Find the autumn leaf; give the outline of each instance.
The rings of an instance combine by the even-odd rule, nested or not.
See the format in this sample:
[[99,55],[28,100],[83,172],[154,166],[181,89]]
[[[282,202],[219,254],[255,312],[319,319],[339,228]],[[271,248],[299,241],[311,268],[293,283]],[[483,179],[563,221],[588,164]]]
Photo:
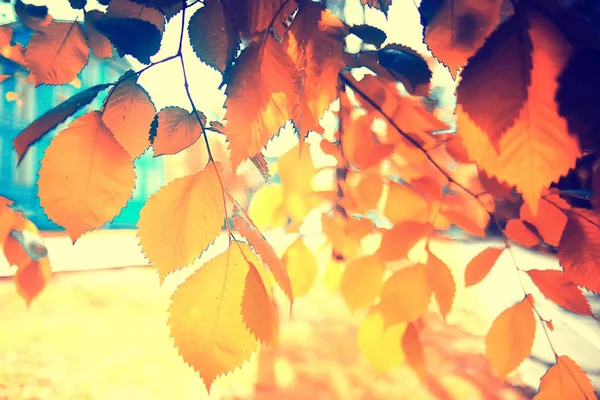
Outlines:
[[288,220],[288,216],[284,202],[284,188],[280,185],[274,184],[269,186],[265,185],[260,187],[254,194],[248,208],[248,213],[258,228],[262,230],[273,229],[284,227]]
[[47,84],[58,85],[68,83],[76,77],[86,64],[88,60],[89,52],[83,29],[78,22],[53,22],[46,26],[40,27],[33,33],[25,52],[25,58],[35,85]]
[[426,199],[413,189],[400,183],[390,182],[388,185],[389,188],[388,197],[384,210],[384,214],[392,223],[396,224],[408,221],[413,221],[423,223],[427,223],[430,210],[430,204]]
[[387,14],[392,3],[392,0],[361,0],[362,5],[368,5],[372,7],[376,8],[380,10],[387,16]]
[[485,338],[486,350],[486,355],[493,369],[503,378],[515,369],[530,355],[534,340],[536,328],[536,323],[533,311],[533,300],[529,294],[523,300],[505,310],[496,317],[491,326]]
[[386,372],[406,359],[402,350],[401,341],[407,324],[395,324],[392,326],[387,326],[383,316],[377,309],[372,309],[364,318],[358,329],[358,346],[359,350],[362,354],[373,367],[377,373]]
[[257,349],[257,340],[247,328],[242,315],[242,306],[246,277],[250,268],[246,258],[252,253],[247,244],[231,245],[228,250],[207,262],[176,288],[171,298],[168,321],[171,336],[183,360],[198,372],[209,392],[215,379],[234,370],[250,359],[251,354]]
[[259,264],[254,264],[258,260],[252,255],[253,260],[249,260],[250,256],[243,254],[249,263],[250,267],[246,276],[244,293],[242,299],[242,315],[245,323],[254,336],[263,343],[277,347],[279,338],[279,320],[278,311],[272,299],[271,289],[265,285],[264,276],[267,272],[259,272]]
[[378,253],[384,262],[403,259],[407,257],[409,251],[422,239],[428,236],[433,230],[433,226],[429,223],[423,223],[412,221],[408,221],[395,225],[390,229],[381,229],[382,239]]
[[114,138],[102,121],[100,112],[94,111],[78,117],[51,142],[42,159],[38,182],[40,205],[51,220],[65,228],[73,242],[87,231],[99,228],[114,217],[132,196],[135,180],[134,167],[129,156]]
[[409,323],[402,337],[402,348],[408,364],[417,374],[422,382],[424,379],[426,370],[423,346],[419,336],[419,333],[414,323]]
[[512,219],[507,222],[504,232],[508,238],[526,247],[532,247],[538,245],[540,241],[539,237],[533,231],[528,228],[522,220],[518,219]]
[[223,81],[227,86],[226,91],[227,99],[225,103],[227,110],[225,117],[227,121],[225,132],[230,143],[232,168],[236,170],[241,161],[258,153],[271,137],[273,137],[292,115],[296,95],[294,66],[280,44],[273,38],[269,36],[262,45],[252,44],[245,49],[236,60],[235,65],[225,74]]
[[192,16],[188,24],[188,31],[190,43],[194,51],[200,60],[220,71],[224,71],[226,66],[233,60],[237,53],[239,45],[239,37],[235,31],[229,19],[225,17],[223,6],[221,2],[216,0],[206,0],[202,8],[198,9]]
[[417,265],[403,268],[397,271],[389,278],[384,283],[381,294],[381,300],[376,307],[384,317],[387,327],[402,322],[412,322],[424,315],[429,306],[432,289],[429,283],[426,265],[418,264]]
[[314,2],[301,2],[298,12],[291,27],[287,33],[284,44],[289,55],[300,75],[298,82],[298,108],[294,117],[294,122],[298,129],[301,142],[305,139],[309,131],[321,131],[319,120],[330,105],[337,97],[338,87],[338,74],[344,66],[343,58],[343,23],[321,4]]
[[43,5],[26,4],[21,0],[16,0],[14,4],[14,11],[17,17],[24,25],[33,30],[36,30],[48,26],[53,20],[48,11],[48,7]]
[[137,225],[141,248],[158,272],[161,284],[168,274],[184,267],[196,259],[214,241],[221,231],[225,215],[223,200],[217,170],[221,168],[219,164],[208,163],[204,169],[196,174],[182,177],[169,182],[150,197],[140,212],[140,217]]
[[533,215],[537,215],[540,197],[543,190],[574,166],[576,159],[581,155],[577,139],[569,134],[566,121],[559,115],[554,98],[557,86],[556,80],[570,53],[570,47],[565,38],[546,19],[528,9],[530,26],[529,33],[533,46],[533,67],[531,84],[528,89],[528,99],[518,118],[500,139],[498,155],[493,148],[487,134],[473,123],[459,103],[456,110],[458,131],[470,158],[489,175],[516,187],[523,195],[525,201],[531,209]]
[[594,316],[590,305],[587,299],[582,292],[580,288],[567,277],[562,271],[552,270],[532,270],[526,271],[534,283],[547,298],[556,304],[568,310],[578,314]]
[[341,279],[340,286],[341,293],[350,311],[353,311],[370,306],[380,293],[383,283],[384,269],[384,265],[377,255],[373,255],[354,260],[347,264]]
[[223,0],[227,16],[231,19],[238,30],[251,37],[258,33],[264,32],[278,14],[281,18],[280,22],[285,19],[286,14],[282,8],[292,11],[297,7],[295,1],[275,0],[264,0],[260,1],[248,0]]
[[566,276],[575,283],[597,294],[600,293],[600,219],[595,212],[583,209],[573,208],[567,212],[567,222],[559,244],[558,258]]
[[103,13],[97,10],[93,10],[84,12],[85,29],[89,46],[95,56],[101,59],[109,59],[113,58],[113,47],[109,39],[100,33],[98,31],[95,26],[97,20],[103,17]]
[[291,304],[293,304],[294,298],[289,275],[285,265],[282,260],[278,257],[273,248],[266,240],[259,230],[255,228],[252,221],[247,221],[239,215],[235,215],[234,220],[235,228],[245,237],[266,266],[271,272],[276,281],[288,298]]
[[[173,106],[164,108],[158,112],[158,125],[156,138],[154,138],[153,147],[155,151],[154,155],[157,156],[167,154],[175,154],[187,148],[196,142],[201,135],[202,129],[194,112],[189,112],[182,108]],[[199,114],[203,119],[205,124],[206,120],[203,115]]]
[[130,18],[150,22],[161,32],[163,32],[165,28],[165,15],[155,8],[146,4],[142,4],[138,1],[126,0],[111,0],[106,11],[106,16],[114,18]]
[[473,258],[467,265],[465,271],[465,287],[473,286],[483,280],[489,273],[504,250],[504,248],[500,248],[488,247]]
[[30,307],[31,303],[43,290],[51,279],[51,269],[48,257],[44,257],[37,260],[31,260],[27,263],[19,266],[13,278],[19,295],[24,299],[28,308]]
[[13,145],[18,155],[18,162],[21,162],[30,147],[43,137],[47,133],[76,112],[94,100],[98,93],[108,88],[110,84],[101,84],[89,88],[77,94],[48,111],[38,118],[16,136],[13,141]]
[[299,238],[287,248],[282,258],[288,273],[292,288],[293,298],[295,299],[308,293],[315,281],[318,273],[317,262],[314,256],[304,244],[302,238]]
[[430,286],[438,304],[442,316],[446,321],[447,314],[451,311],[456,291],[456,284],[452,273],[446,264],[431,252],[429,252],[426,266],[429,285]]
[[133,159],[139,157],[149,145],[149,136],[150,126],[155,116],[156,110],[147,92],[137,83],[137,76],[133,76],[124,79],[121,83],[112,90],[106,100],[104,110],[102,114],[102,120],[113,134],[115,138]]
[[527,204],[523,204],[520,210],[520,218],[534,225],[539,233],[547,244],[554,246],[558,246],[564,229],[567,222],[567,217],[563,211],[546,200],[539,203],[538,215],[534,216]]
[[583,370],[572,359],[565,355],[556,358],[557,361],[555,365],[551,367],[541,379],[539,392],[534,398],[534,400],[588,400],[597,399],[592,383]]
[[342,147],[344,154],[349,163],[359,169],[366,169],[375,166],[390,155],[394,150],[394,146],[389,144],[383,144],[378,142],[376,135],[371,129],[373,118],[366,115],[344,124]]
[[[533,49],[531,39],[528,33],[528,21],[525,13],[517,12],[508,20],[500,25],[498,29],[492,33],[476,54],[468,60],[468,63],[461,75],[461,80],[457,91],[458,101],[469,118],[485,132],[496,151],[500,150],[499,146],[500,140],[506,132],[516,121],[528,98],[528,88],[531,83],[532,57]],[[500,1],[494,1],[495,6],[499,7]]]

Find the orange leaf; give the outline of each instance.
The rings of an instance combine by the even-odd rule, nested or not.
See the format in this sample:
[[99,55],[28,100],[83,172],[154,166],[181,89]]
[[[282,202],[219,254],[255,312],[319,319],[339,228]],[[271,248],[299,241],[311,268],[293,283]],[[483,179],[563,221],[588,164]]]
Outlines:
[[446,321],[447,314],[451,311],[456,291],[456,285],[451,271],[445,263],[429,251],[426,267],[427,265],[427,271],[428,281],[437,301],[442,316]]
[[284,45],[297,70],[303,72],[299,81],[298,107],[294,120],[300,134],[300,141],[304,140],[310,130],[320,131],[319,119],[337,97],[338,87],[338,73],[345,66],[343,60],[343,40],[344,32],[339,28],[343,26],[340,20],[321,4],[314,2],[301,2],[299,9],[294,21],[286,35]]
[[214,381],[217,377],[230,372],[250,359],[251,354],[257,349],[257,341],[247,328],[242,317],[242,306],[245,281],[250,267],[246,259],[259,263],[250,248],[244,242],[238,245],[233,245],[226,251],[207,262],[176,288],[171,298],[168,321],[170,328],[170,335],[184,361],[200,374],[209,392]]
[[254,263],[249,262],[249,267],[245,282],[245,288],[242,300],[242,314],[244,321],[248,328],[255,336],[259,340],[264,343],[274,346],[278,346],[279,326],[279,318],[277,309],[272,301],[270,289],[266,287],[262,276],[257,267]]
[[387,262],[406,258],[410,250],[422,239],[428,236],[433,230],[433,226],[429,223],[423,223],[412,221],[408,221],[395,225],[390,229],[381,229],[382,235],[382,239],[378,253],[383,261]]
[[237,57],[235,65],[224,75],[223,82],[227,84],[226,92],[227,98],[225,105],[227,109],[226,116],[227,124],[224,130],[230,143],[232,168],[234,172],[243,160],[256,154],[266,145],[268,140],[275,135],[291,116],[296,95],[294,68],[290,59],[284,51],[281,45],[272,36],[268,36],[263,45],[252,43]]
[[488,247],[473,258],[467,265],[465,272],[465,287],[473,286],[483,280],[491,270],[504,250],[504,248],[498,248]]
[[32,36],[25,52],[25,58],[35,86],[46,84],[60,85],[68,83],[76,77],[86,64],[88,60],[89,52],[83,29],[78,22],[53,22],[45,26],[39,27]]
[[527,271],[530,277],[545,297],[562,307],[573,312],[583,315],[588,315],[593,316],[590,304],[578,286],[566,277],[562,271],[552,270],[534,270]]
[[593,211],[582,209],[574,208],[566,212],[568,220],[563,233],[559,244],[558,257],[566,276],[571,280],[581,286],[597,294],[600,293],[600,217]]
[[424,381],[426,369],[425,363],[423,346],[420,340],[418,331],[414,323],[409,323],[402,338],[402,347],[408,364],[417,374],[422,381]]
[[397,271],[384,283],[381,295],[381,302],[375,307],[383,314],[387,327],[401,322],[412,322],[424,315],[428,308],[432,291],[431,287],[428,280],[427,267],[419,263],[418,265],[404,268]]
[[285,265],[282,260],[278,257],[273,248],[266,240],[259,230],[254,228],[252,221],[247,221],[239,215],[235,215],[234,220],[235,228],[245,237],[264,263],[271,272],[276,281],[293,305],[294,299],[289,275]]
[[395,224],[407,221],[414,221],[423,223],[427,223],[430,205],[428,201],[419,194],[405,185],[399,183],[391,182],[389,186],[388,198],[384,210],[385,215],[391,222]]
[[291,282],[293,297],[295,299],[308,293],[315,281],[318,273],[317,262],[314,256],[304,244],[301,238],[300,238],[287,248],[283,257],[283,261],[285,265]]
[[532,247],[538,245],[540,241],[539,237],[527,227],[523,221],[519,219],[512,219],[507,222],[504,232],[508,238],[526,247]]
[[[375,166],[390,155],[394,150],[394,146],[389,144],[382,144],[377,141],[376,135],[371,129],[371,125],[373,121],[372,117],[365,115],[351,121],[346,122],[343,133],[342,148],[345,156],[349,163],[359,169],[366,169]],[[351,118],[343,118],[344,122]]]
[[47,256],[36,260],[29,259],[28,263],[20,265],[13,279],[14,279],[18,294],[26,301],[27,307],[31,306],[31,303],[41,292],[45,288],[51,277],[51,269],[48,257]]
[[[187,148],[197,141],[201,137],[202,129],[194,113],[179,107],[172,106],[164,108],[158,112],[158,124],[157,133],[153,143],[153,147],[155,151],[155,156],[167,154],[175,154]],[[207,120],[200,114],[204,124]]]
[[184,267],[196,259],[215,239],[221,231],[225,215],[224,207],[220,184],[217,173],[217,168],[221,168],[219,164],[209,163],[203,170],[196,174],[183,177],[174,180],[162,187],[148,199],[140,212],[140,216],[137,226],[142,250],[158,271],[161,284],[168,274]]
[[341,279],[340,288],[341,293],[350,311],[353,311],[370,306],[379,295],[383,284],[384,266],[378,256],[374,255],[357,259],[347,264]]
[[125,79],[109,93],[102,116],[103,121],[113,134],[116,139],[130,155],[133,159],[139,157],[149,145],[149,135],[150,127],[155,115],[156,110],[148,94],[141,86],[136,83],[138,76],[134,76]]
[[534,398],[534,400],[597,400],[592,383],[585,373],[572,359],[567,356],[559,356],[555,365],[551,367],[541,379],[539,392]]
[[490,329],[485,338],[486,348],[486,355],[495,371],[503,378],[515,369],[530,355],[534,340],[536,328],[536,323],[533,311],[533,300],[529,294],[523,300],[516,304],[505,310],[495,318]]
[[574,166],[576,160],[581,154],[577,138],[569,134],[566,120],[558,115],[558,107],[554,99],[558,84],[557,79],[571,52],[570,46],[560,32],[549,22],[532,11],[527,10],[530,23],[529,34],[533,44],[533,67],[531,84],[528,89],[528,99],[515,123],[504,133],[499,143],[499,156],[495,151],[487,135],[468,117],[459,103],[456,110],[458,131],[470,157],[479,167],[490,175],[515,186],[531,209],[533,215],[537,214],[540,197],[543,190]]
[[563,211],[557,207],[546,201],[541,201],[539,205],[538,215],[534,216],[527,204],[523,204],[520,210],[520,218],[534,225],[545,242],[553,246],[558,246],[562,234],[567,222],[567,217]]
[[42,159],[38,182],[40,203],[48,217],[65,228],[74,243],[85,232],[98,228],[112,219],[127,202],[132,195],[135,179],[134,167],[129,156],[114,138],[101,120],[101,112],[93,111],[77,118],[51,142]]

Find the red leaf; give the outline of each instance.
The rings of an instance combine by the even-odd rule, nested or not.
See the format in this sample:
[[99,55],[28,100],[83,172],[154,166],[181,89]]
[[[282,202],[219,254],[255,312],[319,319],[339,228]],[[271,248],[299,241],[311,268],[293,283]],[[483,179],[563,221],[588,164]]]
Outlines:
[[504,250],[504,248],[495,248],[489,247],[484,250],[473,258],[468,264],[465,271],[465,287],[473,286],[483,280],[491,270]]

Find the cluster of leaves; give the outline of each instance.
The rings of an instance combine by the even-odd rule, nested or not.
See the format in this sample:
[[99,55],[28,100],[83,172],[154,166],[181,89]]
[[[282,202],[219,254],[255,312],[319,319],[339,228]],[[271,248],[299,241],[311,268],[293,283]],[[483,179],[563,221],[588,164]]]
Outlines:
[[[199,372],[209,391],[214,379],[242,365],[261,344],[277,345],[279,317],[273,294],[276,283],[291,303],[308,291],[317,275],[317,260],[300,235],[280,259],[260,231],[281,227],[297,233],[311,212],[321,213],[322,232],[332,250],[330,257],[343,270],[339,290],[351,310],[368,309],[359,333],[359,347],[378,370],[386,370],[400,361],[388,343],[401,344],[408,361],[422,377],[425,366],[418,325],[434,297],[443,318],[451,312],[457,286],[451,269],[429,249],[429,242],[454,225],[475,236],[484,237],[488,224],[499,224],[495,209],[500,200],[517,203],[521,210],[500,229],[506,247],[486,249],[469,263],[464,279],[467,287],[483,280],[503,252],[510,252],[513,242],[529,248],[541,245],[556,247],[561,270],[516,269],[531,279],[545,297],[571,312],[595,318],[581,288],[599,293],[600,216],[592,206],[574,207],[554,185],[584,155],[593,154],[597,114],[580,92],[587,89],[586,79],[600,64],[600,49],[595,31],[556,0],[423,0],[419,6],[425,41],[433,55],[426,58],[406,46],[386,43],[385,33],[368,25],[350,26],[333,15],[323,3],[306,0],[208,0],[190,3],[178,0],[110,0],[106,10],[86,10],[86,1],[71,1],[72,7],[83,10],[84,23],[54,21],[43,6],[26,5],[17,0],[14,8],[20,21],[35,32],[24,49],[4,41],[2,55],[14,57],[27,67],[34,85],[70,83],[85,65],[91,52],[100,58],[129,54],[148,66],[114,81],[87,89],[37,119],[15,139],[14,146],[21,159],[31,145],[65,119],[91,102],[99,92],[111,88],[102,108],[80,116],[54,138],[45,153],[39,175],[39,198],[44,211],[75,240],[111,220],[131,197],[136,180],[132,161],[152,145],[156,156],[178,153],[203,137],[210,159],[203,171],[169,182],[150,198],[140,213],[139,236],[143,251],[158,271],[161,283],[170,273],[188,266],[207,249],[224,228],[229,238],[229,250],[205,263],[174,291],[169,308],[171,335],[184,360]],[[554,328],[536,309],[534,296],[524,292],[523,299],[496,317],[486,337],[486,356],[501,378],[516,369],[531,352],[538,318],[547,334]],[[290,119],[300,142],[277,162],[278,183],[259,188],[247,213],[227,189],[227,179],[248,158],[266,178],[270,172],[260,152]],[[188,83],[182,46],[187,39],[199,59],[222,73],[227,96],[225,121],[210,121],[195,107]],[[151,67],[174,59],[180,62],[191,110],[170,106],[158,111],[136,78]],[[591,382],[572,359],[555,353],[556,363],[542,379],[538,398],[595,398]],[[442,62],[457,80],[456,134],[428,107],[432,62]],[[173,17],[183,21],[178,52],[155,62],[166,23]],[[209,130],[227,138],[229,158],[215,160],[207,134]],[[393,1],[362,1],[364,7],[376,8],[387,15]],[[359,51],[351,53],[344,43],[350,34],[364,41]],[[314,166],[312,154],[328,155],[331,163],[322,169]],[[336,118],[336,129],[331,133],[321,127],[324,114]],[[309,132],[320,144],[307,144]]]

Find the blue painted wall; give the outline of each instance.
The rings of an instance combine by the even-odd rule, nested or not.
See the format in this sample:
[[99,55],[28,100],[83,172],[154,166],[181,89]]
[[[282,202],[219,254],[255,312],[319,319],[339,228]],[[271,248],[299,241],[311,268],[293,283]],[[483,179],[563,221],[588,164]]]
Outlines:
[[[60,130],[64,129],[75,117],[94,109],[99,109],[107,92],[102,93],[91,105],[78,112],[33,146],[17,169],[16,164],[17,155],[12,146],[13,139],[30,123],[45,112],[80,91],[96,84],[114,81],[131,67],[123,60],[114,61],[108,60],[100,60],[91,55],[88,64],[80,74],[81,88],[77,88],[71,85],[51,86],[43,85],[35,89],[28,81],[24,70],[19,65],[0,57],[0,73],[14,76],[0,83],[0,195],[14,201],[16,208],[20,210],[42,230],[63,230],[51,221],[41,209],[37,195],[37,182],[40,162],[47,147]],[[132,197],[120,214],[111,222],[105,228],[134,228],[139,216],[139,212],[148,197],[164,183],[165,177],[162,158],[153,158],[150,149],[134,162],[136,173],[136,188]],[[31,31],[24,29],[15,29],[13,40],[25,44],[28,40]],[[19,106],[16,101],[6,101],[6,92],[16,92],[22,101]]]

